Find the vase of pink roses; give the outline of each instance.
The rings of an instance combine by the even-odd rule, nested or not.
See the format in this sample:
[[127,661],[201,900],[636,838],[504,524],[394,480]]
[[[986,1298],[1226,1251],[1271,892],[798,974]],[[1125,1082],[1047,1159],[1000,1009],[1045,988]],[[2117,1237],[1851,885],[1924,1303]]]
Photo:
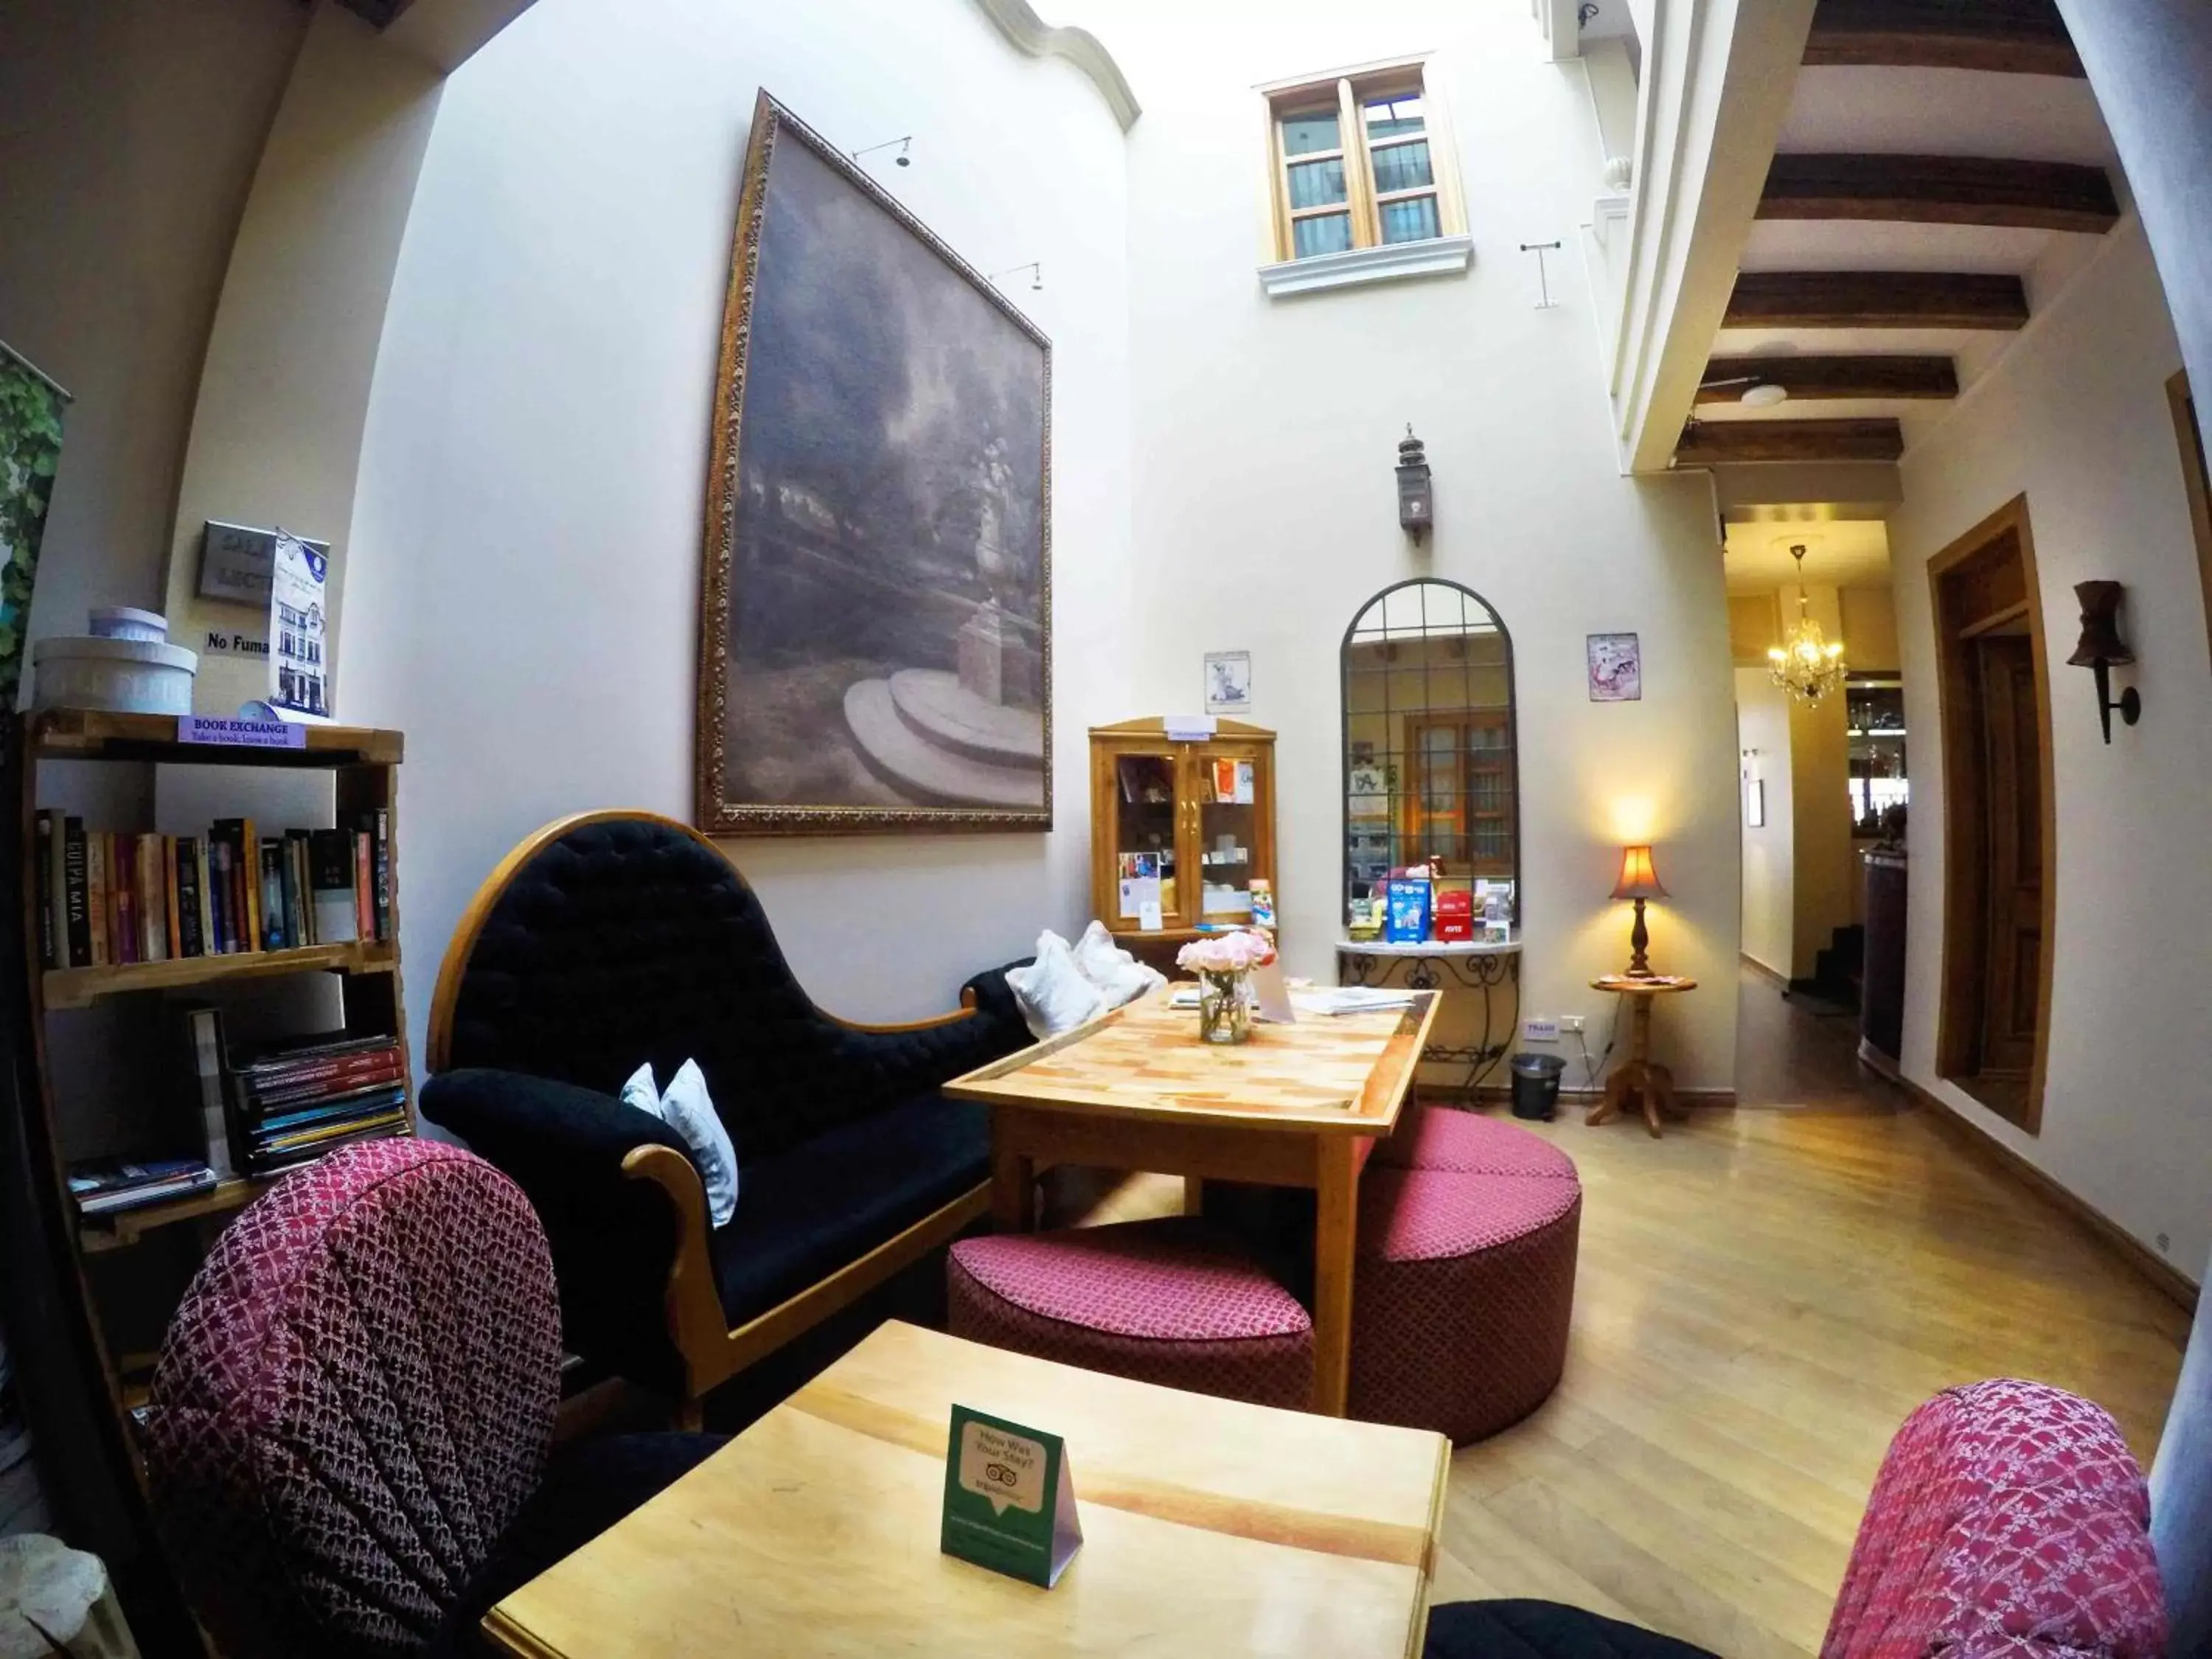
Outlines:
[[1251,929],[1201,937],[1183,945],[1176,957],[1178,967],[1195,974],[1200,984],[1200,1036],[1204,1042],[1237,1043],[1249,1039],[1250,1023],[1249,982],[1252,970],[1276,961],[1276,948],[1268,935]]

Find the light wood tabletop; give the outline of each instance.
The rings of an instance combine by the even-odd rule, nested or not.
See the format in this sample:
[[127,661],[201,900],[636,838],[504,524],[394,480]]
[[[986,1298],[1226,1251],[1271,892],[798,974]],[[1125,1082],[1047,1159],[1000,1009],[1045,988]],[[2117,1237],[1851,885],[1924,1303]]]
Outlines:
[[1171,986],[1096,1020],[975,1071],[945,1085],[945,1094],[994,1106],[994,1218],[1003,1230],[1025,1231],[1036,1225],[1036,1174],[1059,1164],[1184,1176],[1187,1211],[1197,1211],[1206,1179],[1315,1188],[1317,1199],[1315,1254],[1316,1411],[1341,1416],[1347,1399],[1358,1179],[1373,1141],[1393,1132],[1437,1012],[1436,992],[1413,992],[1410,1007],[1254,1024],[1248,1042],[1212,1045],[1200,1039],[1196,1011],[1170,1006]]
[[[1250,1655],[1404,1659],[1420,1651],[1450,1449],[1439,1435],[1259,1407],[1080,1370],[890,1322],[642,1509],[495,1607],[483,1625],[497,1650],[530,1659],[771,1659],[771,1656],[915,1656]],[[1047,1591],[939,1553],[949,1414],[955,1403],[1064,1437],[1085,1541],[1056,1588]]]

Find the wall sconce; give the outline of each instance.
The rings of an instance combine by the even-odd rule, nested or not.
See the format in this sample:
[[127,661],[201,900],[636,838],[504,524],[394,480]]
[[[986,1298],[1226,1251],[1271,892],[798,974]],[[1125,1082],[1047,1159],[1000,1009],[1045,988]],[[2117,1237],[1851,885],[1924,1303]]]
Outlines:
[[2137,725],[2142,714],[2142,699],[2136,688],[2128,687],[2117,700],[2110,696],[2109,672],[2112,666],[2134,664],[2136,657],[2118,635],[2116,614],[2124,595],[2124,585],[2115,580],[2092,580],[2076,584],[2075,591],[2081,608],[2081,634],[2080,641],[2069,660],[2069,665],[2090,667],[2094,678],[2102,733],[2106,745],[2112,743],[2112,714],[2117,708],[2127,726]]
[[1401,527],[1410,534],[1418,546],[1432,523],[1433,506],[1431,469],[1426,463],[1423,442],[1415,436],[1409,422],[1406,438],[1398,444],[1399,459],[1396,470]]

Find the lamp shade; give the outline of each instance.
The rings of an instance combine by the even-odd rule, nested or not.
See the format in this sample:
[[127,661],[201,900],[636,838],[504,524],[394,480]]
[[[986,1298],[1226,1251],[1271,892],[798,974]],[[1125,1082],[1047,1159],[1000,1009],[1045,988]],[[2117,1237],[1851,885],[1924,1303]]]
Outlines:
[[2120,637],[2117,625],[2117,612],[2124,593],[2124,585],[2115,580],[2088,580],[2075,585],[2075,592],[2081,608],[2081,634],[2079,644],[2069,659],[2069,665],[2124,665],[2135,663],[2135,655]]
[[1668,895],[1656,875],[1650,844],[1625,846],[1620,878],[1611,896],[1616,901],[1663,899]]

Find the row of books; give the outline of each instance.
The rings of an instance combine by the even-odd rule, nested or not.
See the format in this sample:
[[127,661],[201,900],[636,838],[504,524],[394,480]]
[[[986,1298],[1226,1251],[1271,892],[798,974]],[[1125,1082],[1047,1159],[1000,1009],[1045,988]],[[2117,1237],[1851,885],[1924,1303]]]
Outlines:
[[392,906],[388,812],[378,808],[334,829],[287,829],[281,836],[261,836],[251,818],[218,819],[203,836],[86,830],[82,818],[46,809],[37,813],[36,847],[42,961],[49,968],[112,965],[392,938]]
[[224,1044],[219,1010],[198,1006],[185,1015],[203,1131],[210,1165],[255,1177],[272,1176],[307,1163],[349,1140],[380,1137],[408,1124],[407,1082],[403,1051],[396,1036],[331,1034],[267,1049],[232,1066]]
[[94,1217],[183,1197],[213,1188],[221,1177],[207,1163],[196,1159],[143,1160],[100,1159],[72,1164],[68,1172],[68,1187],[82,1216]]

